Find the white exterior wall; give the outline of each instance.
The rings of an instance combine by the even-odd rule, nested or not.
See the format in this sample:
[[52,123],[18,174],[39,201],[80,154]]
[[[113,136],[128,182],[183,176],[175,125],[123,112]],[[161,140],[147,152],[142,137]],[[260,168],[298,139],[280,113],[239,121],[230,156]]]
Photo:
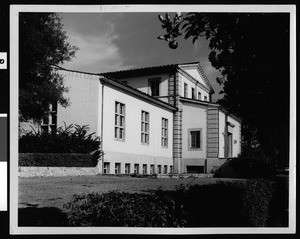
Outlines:
[[168,94],[168,84],[169,74],[157,74],[155,75],[151,75],[135,77],[125,78],[124,78],[119,81],[127,81],[127,84],[132,87],[141,91],[147,94],[151,94],[149,84],[149,79],[154,78],[160,77],[161,78],[160,87],[160,96],[167,96]]
[[232,156],[236,158],[241,151],[241,147],[240,149],[241,143],[241,139],[240,135],[241,125],[239,122],[229,115],[228,118],[228,122],[236,126],[233,127],[233,139]]
[[69,98],[70,104],[68,107],[64,108],[58,105],[57,114],[57,127],[64,126],[64,121],[67,126],[71,124],[85,125],[89,125],[90,133],[95,132],[99,137],[100,133],[99,121],[100,109],[99,104],[101,97],[99,90],[99,76],[78,73],[65,71],[58,72],[63,75],[65,82],[65,86],[69,87],[69,92],[65,94],[66,98]]
[[[241,126],[240,122],[236,120],[232,117],[229,115],[228,114],[227,120],[234,125],[233,130],[233,136],[232,153],[232,157],[237,157],[238,155],[241,151],[241,136],[240,134]],[[220,110],[219,113],[219,158],[224,158],[225,156],[225,137],[224,137],[226,130],[225,132],[226,122],[225,114],[224,112]]]
[[[110,173],[114,173],[115,163],[121,163],[121,173],[125,173],[125,163],[130,163],[131,173],[133,172],[134,163],[138,163],[140,168],[138,172],[142,173],[142,164],[147,164],[148,174],[150,171],[150,164],[154,164],[157,169],[157,165],[168,166],[168,172],[171,165],[173,165],[173,146],[173,138],[172,134],[173,124],[173,112],[144,101],[144,100],[115,89],[107,85],[104,88],[104,122],[103,138],[104,162],[110,162]],[[115,101],[125,104],[125,141],[118,140],[114,138]],[[149,124],[149,145],[141,144],[141,110],[148,112],[150,117]],[[164,149],[161,145],[161,127],[162,117],[168,119],[168,147]]]
[[220,110],[219,111],[219,156],[217,157],[222,158],[226,157],[225,156],[225,129],[226,125],[225,118],[225,113]]
[[[206,137],[207,129],[206,131],[207,119],[206,115],[207,113],[206,106],[196,105],[185,102],[183,102],[182,107],[183,111],[182,122],[182,157],[184,161],[183,169],[187,165],[204,165],[204,161],[206,158]],[[189,149],[189,129],[201,129],[201,150],[193,150]]]
[[204,101],[204,97],[206,96],[208,102],[210,100],[209,96],[210,97],[208,92],[204,90],[200,87],[188,79],[188,78],[181,74],[179,74],[179,76],[181,79],[182,84],[181,85],[182,88],[180,92],[181,92],[181,94],[180,96],[184,97],[184,83],[188,84],[187,85],[187,89],[188,89],[187,93],[187,97],[185,98],[192,98],[191,87],[195,88],[195,99],[198,99],[198,92],[202,93],[201,94],[201,98],[200,100]]

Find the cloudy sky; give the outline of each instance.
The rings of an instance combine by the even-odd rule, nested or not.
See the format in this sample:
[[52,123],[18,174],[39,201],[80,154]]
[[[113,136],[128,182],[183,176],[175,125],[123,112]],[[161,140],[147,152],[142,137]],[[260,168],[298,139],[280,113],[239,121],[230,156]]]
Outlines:
[[65,30],[69,36],[68,40],[71,44],[79,47],[76,57],[70,62],[66,62],[63,67],[74,70],[96,73],[159,65],[200,61],[201,64],[216,93],[213,95],[213,99],[217,99],[220,88],[215,79],[219,74],[211,65],[208,59],[209,50],[208,43],[205,39],[200,39],[193,45],[191,39],[185,40],[181,36],[178,40],[180,46],[175,50],[170,49],[165,41],[159,40],[156,37],[165,33],[158,18],[159,13],[141,13],[137,12],[111,13],[103,12],[101,13],[60,13]]

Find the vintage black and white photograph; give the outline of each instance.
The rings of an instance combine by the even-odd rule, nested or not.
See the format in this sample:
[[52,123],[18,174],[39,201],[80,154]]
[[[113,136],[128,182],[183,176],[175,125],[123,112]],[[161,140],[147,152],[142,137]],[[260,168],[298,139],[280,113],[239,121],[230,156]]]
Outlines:
[[233,8],[205,8],[198,6],[132,6],[56,6],[11,6],[11,36],[12,46],[11,67],[15,67],[11,77],[11,102],[14,107],[11,111],[11,147],[15,147],[15,157],[11,158],[11,199],[11,233],[29,233],[28,229],[51,233],[52,228],[62,233],[70,227],[80,234],[80,229],[100,229],[96,233],[134,232],[137,228],[142,232],[170,234],[180,232],[212,233],[212,228],[217,232],[264,232],[288,233],[295,231],[295,187],[295,156],[290,128],[295,122],[291,121],[294,100],[290,90],[295,78],[291,52],[295,44],[295,8],[289,5],[260,8],[249,7]]

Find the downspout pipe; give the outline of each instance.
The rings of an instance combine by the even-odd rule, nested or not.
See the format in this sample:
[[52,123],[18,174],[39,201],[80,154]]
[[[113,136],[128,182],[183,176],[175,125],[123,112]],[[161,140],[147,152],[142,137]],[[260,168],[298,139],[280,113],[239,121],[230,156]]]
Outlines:
[[100,80],[100,82],[102,86],[101,91],[101,137],[100,135],[101,139],[101,146],[100,146],[102,154],[101,158],[102,162],[102,174],[104,174],[104,161],[103,144],[104,141],[103,134],[104,136],[103,131],[104,125],[103,121],[104,117],[104,88],[105,82]]

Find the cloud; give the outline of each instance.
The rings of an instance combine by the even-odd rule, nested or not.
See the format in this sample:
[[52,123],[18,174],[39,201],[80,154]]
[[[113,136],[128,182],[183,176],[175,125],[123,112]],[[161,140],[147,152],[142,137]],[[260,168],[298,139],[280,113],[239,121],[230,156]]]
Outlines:
[[118,46],[113,42],[120,37],[115,31],[115,26],[110,22],[104,30],[103,28],[96,34],[83,34],[77,31],[71,29],[67,30],[68,40],[71,44],[79,47],[75,57],[69,62],[67,62],[62,66],[68,69],[90,72],[97,73],[102,72],[120,70],[129,68],[133,66],[125,66],[121,55]]

